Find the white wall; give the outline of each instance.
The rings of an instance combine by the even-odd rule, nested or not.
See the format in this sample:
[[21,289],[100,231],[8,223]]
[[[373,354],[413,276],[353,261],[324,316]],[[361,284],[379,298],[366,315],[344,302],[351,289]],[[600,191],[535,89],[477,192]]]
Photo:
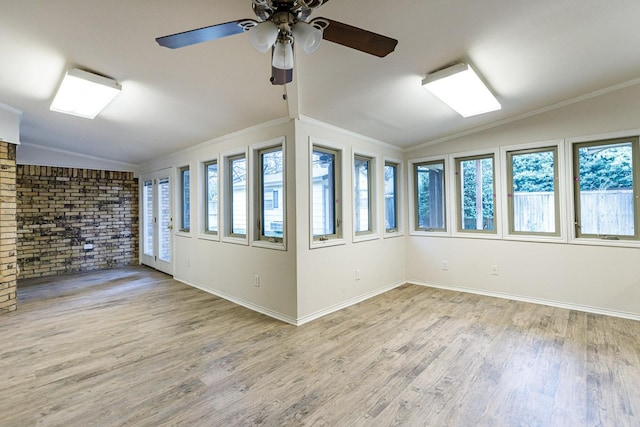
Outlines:
[[35,165],[99,170],[135,172],[136,165],[120,162],[103,159],[93,156],[81,155],[64,150],[54,149],[24,142],[17,148],[17,163],[25,165]]
[[[296,122],[296,190],[298,202],[296,208],[298,245],[297,258],[297,291],[298,317],[301,322],[306,322],[322,315],[405,283],[405,235],[384,239],[384,199],[382,181],[384,158],[402,159],[403,153],[399,148],[375,141],[305,118]],[[310,208],[309,191],[310,137],[319,143],[343,148],[343,245],[310,249]],[[377,237],[372,240],[353,242],[353,228],[352,157],[354,153],[371,156],[376,159],[376,215]],[[355,269],[360,270],[360,280],[355,279]],[[403,215],[402,222],[406,231],[406,219]]]
[[0,140],[16,144],[20,143],[20,125],[22,114],[21,112],[5,104],[0,103]]
[[[410,236],[407,240],[407,278],[410,282],[465,289],[473,292],[494,294],[541,302],[547,302],[636,318],[640,318],[640,254],[639,248],[625,247],[588,246],[565,243],[541,243],[447,237]],[[640,84],[470,135],[409,151],[406,155],[408,159],[541,141],[609,133],[640,128]],[[490,265],[499,265],[499,276],[490,275]],[[448,271],[443,271],[440,265],[443,260],[448,260]]]
[[[294,324],[300,324],[405,283],[404,259],[405,243],[403,233],[391,238],[384,238],[383,203],[383,186],[376,182],[378,235],[374,240],[353,243],[352,226],[351,182],[353,152],[370,155],[376,158],[377,179],[382,180],[382,167],[385,157],[401,161],[403,154],[399,148],[367,139],[315,121],[306,119],[280,123],[271,123],[236,133],[143,165],[139,170],[139,175],[169,167],[178,168],[189,165],[191,173],[191,232],[174,234],[174,278],[253,309]],[[216,158],[222,163],[222,157],[282,136],[286,137],[286,182],[287,188],[286,251],[257,247],[252,244],[237,244],[203,238],[199,233],[202,204],[201,163]],[[309,190],[309,137],[317,138],[343,147],[344,227],[343,245],[310,249]],[[254,287],[254,275],[260,275],[260,287]],[[360,269],[360,280],[355,280],[355,269]]]
[[[248,307],[294,324],[297,317],[295,263],[296,240],[295,213],[295,160],[294,127],[292,123],[280,121],[240,132],[205,143],[144,165],[138,170],[141,174],[170,167],[177,168],[189,165],[191,177],[191,229],[189,233],[174,233],[174,277],[179,280]],[[202,163],[218,158],[219,166],[224,155],[241,152],[253,145],[281,137],[286,138],[287,164],[287,210],[292,213],[287,217],[287,251],[256,247],[250,244],[238,244],[204,238],[200,233],[203,214],[203,194]],[[254,277],[257,273],[260,277],[260,287],[254,287]],[[179,207],[176,202],[176,218]]]

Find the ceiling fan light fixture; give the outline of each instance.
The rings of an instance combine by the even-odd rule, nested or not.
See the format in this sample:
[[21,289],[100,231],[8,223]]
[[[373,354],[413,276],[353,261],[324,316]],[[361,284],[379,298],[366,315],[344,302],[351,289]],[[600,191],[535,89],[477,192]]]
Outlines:
[[428,75],[422,82],[423,87],[428,90],[446,104],[465,118],[501,109],[501,105],[469,64],[460,63]]
[[293,26],[293,35],[297,45],[301,47],[306,54],[312,54],[317,50],[323,37],[323,33],[321,30],[306,22],[300,21]]
[[249,32],[249,39],[254,48],[261,53],[265,53],[273,46],[277,39],[279,31],[278,27],[272,21],[266,21],[254,26]]
[[67,72],[50,106],[50,110],[63,113],[91,119],[95,118],[121,91],[121,86],[115,80],[79,69],[70,69]]
[[292,43],[287,40],[283,41],[279,41],[274,45],[272,63],[273,67],[279,69],[284,70],[288,70],[293,69],[293,50]]

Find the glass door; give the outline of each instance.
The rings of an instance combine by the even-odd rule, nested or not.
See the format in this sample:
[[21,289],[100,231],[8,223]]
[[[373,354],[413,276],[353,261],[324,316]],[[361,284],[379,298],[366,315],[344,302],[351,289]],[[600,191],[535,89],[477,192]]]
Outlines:
[[144,175],[141,180],[142,185],[141,204],[142,208],[141,217],[141,263],[152,267],[168,274],[173,274],[172,254],[173,220],[172,215],[173,209],[171,188],[171,168]]

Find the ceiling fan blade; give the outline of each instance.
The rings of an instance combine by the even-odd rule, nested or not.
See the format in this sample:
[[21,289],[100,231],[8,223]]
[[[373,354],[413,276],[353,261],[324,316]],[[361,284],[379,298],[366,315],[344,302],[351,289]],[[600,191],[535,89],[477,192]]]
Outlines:
[[244,32],[245,28],[242,24],[249,20],[243,20],[241,21],[234,21],[201,28],[156,38],[157,43],[161,46],[173,49],[187,46],[237,34]]
[[324,20],[327,24],[323,31],[323,39],[351,48],[380,57],[384,57],[395,50],[398,41],[388,37],[326,18],[317,18],[310,22],[313,24],[316,20],[320,25]]

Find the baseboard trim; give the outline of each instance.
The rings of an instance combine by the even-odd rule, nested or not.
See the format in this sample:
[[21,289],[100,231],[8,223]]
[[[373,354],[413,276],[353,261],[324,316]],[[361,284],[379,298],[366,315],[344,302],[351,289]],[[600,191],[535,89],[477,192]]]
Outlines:
[[174,276],[175,280],[226,300],[243,307],[275,319],[295,326],[299,326],[324,316],[356,304],[408,283],[404,281],[395,283],[365,294],[358,296],[303,317],[297,319],[258,305],[251,303],[217,290],[211,289],[197,283]]
[[542,305],[584,312],[589,313],[640,321],[640,315],[623,311],[609,310],[591,306],[574,304],[539,298],[528,297],[498,292],[481,290],[477,289],[443,284],[439,283],[416,280],[408,280],[407,283],[427,287],[468,293],[491,297],[511,300]]
[[212,289],[196,283],[174,276],[174,279],[180,282],[216,296],[248,309],[292,325],[298,326],[296,319],[292,317],[284,315],[280,313],[267,308],[263,307],[216,290]]
[[401,281],[385,286],[384,287],[350,299],[305,316],[299,317],[297,320],[297,326],[299,326],[340,310],[359,303],[394,289],[407,283],[406,281]]

